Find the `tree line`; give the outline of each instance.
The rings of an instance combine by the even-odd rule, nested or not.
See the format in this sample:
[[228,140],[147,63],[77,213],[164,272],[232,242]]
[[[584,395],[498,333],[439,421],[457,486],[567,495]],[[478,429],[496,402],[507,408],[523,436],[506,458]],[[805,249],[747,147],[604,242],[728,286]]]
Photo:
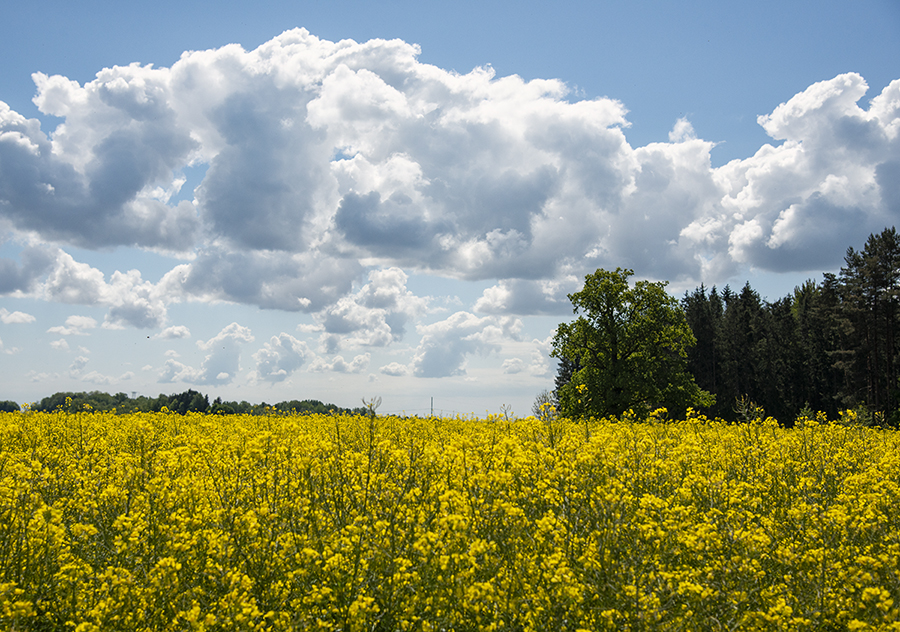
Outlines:
[[789,423],[803,411],[823,411],[833,418],[843,409],[860,409],[869,423],[896,427],[900,421],[900,386],[897,366],[900,359],[900,308],[900,236],[893,227],[869,236],[862,250],[848,248],[839,274],[825,273],[821,282],[810,280],[795,288],[792,294],[771,302],[765,301],[747,283],[740,292],[700,288],[685,294],[681,303],[697,343],[688,352],[688,366],[698,385],[717,396],[708,412],[725,419],[735,419],[735,402],[742,397],[750,398],[774,417]]
[[[103,411],[114,411],[118,414],[127,414],[139,412],[159,412],[164,409],[182,415],[189,413],[266,415],[275,410],[286,413],[290,412],[332,414],[364,414],[368,409],[361,407],[350,409],[312,399],[283,401],[272,405],[262,402],[254,405],[246,401],[223,401],[220,396],[210,403],[207,395],[192,389],[179,393],[161,394],[156,397],[139,396],[132,398],[122,392],[112,395],[101,391],[79,392],[57,392],[29,406],[29,410],[47,412],[62,411],[72,413],[88,410]],[[19,411],[20,407],[15,401],[0,402],[0,411]]]
[[[569,297],[582,317],[558,328],[553,353],[559,360],[554,398],[562,414],[597,412],[583,407],[588,392],[607,404],[620,397],[629,381],[623,377],[599,379],[601,364],[610,367],[615,361],[636,375],[631,380],[646,397],[630,396],[601,412],[616,414],[635,406],[647,408],[668,403],[678,411],[690,405],[711,416],[733,421],[741,418],[749,401],[788,426],[800,415],[822,411],[834,419],[840,410],[856,409],[867,423],[896,427],[900,422],[900,237],[893,226],[869,237],[861,251],[848,247],[840,273],[824,273],[821,281],[809,280],[781,299],[766,302],[747,282],[739,292],[702,285],[677,301],[658,296],[665,283],[638,282],[633,290],[652,288],[657,295],[656,314],[635,308],[637,297],[625,295],[631,289],[621,284],[632,271],[597,271],[594,275],[614,276],[618,291],[597,292],[596,283]],[[616,356],[625,337],[613,340],[605,333],[608,349],[586,336],[583,330],[624,332],[626,325],[633,328],[630,339],[649,341],[642,348],[634,347],[631,370]],[[694,344],[685,343],[681,322],[689,328]],[[585,291],[594,291],[593,308],[585,305]],[[650,386],[639,386],[654,371],[658,372]],[[660,319],[669,323],[660,329]]]

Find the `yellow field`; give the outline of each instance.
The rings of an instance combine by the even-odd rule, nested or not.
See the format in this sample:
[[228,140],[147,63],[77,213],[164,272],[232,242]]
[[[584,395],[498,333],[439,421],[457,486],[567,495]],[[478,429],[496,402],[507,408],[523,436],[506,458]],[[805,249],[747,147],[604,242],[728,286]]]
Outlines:
[[414,419],[323,416],[230,416],[31,412],[0,414],[0,630],[580,630],[833,630],[900,629],[900,433],[809,421],[796,430],[779,429],[773,421],[731,426],[697,417],[670,423],[540,421],[536,419]]

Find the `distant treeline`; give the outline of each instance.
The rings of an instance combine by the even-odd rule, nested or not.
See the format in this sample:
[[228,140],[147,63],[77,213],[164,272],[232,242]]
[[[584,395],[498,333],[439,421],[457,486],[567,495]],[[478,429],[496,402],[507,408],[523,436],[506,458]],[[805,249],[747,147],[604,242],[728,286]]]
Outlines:
[[701,286],[683,297],[682,306],[698,343],[689,351],[689,367],[698,385],[716,395],[716,403],[708,413],[731,421],[741,416],[735,405],[742,398],[752,400],[768,414],[788,425],[803,411],[823,411],[833,419],[841,409],[862,409],[869,422],[896,427],[900,422],[900,239],[894,227],[869,237],[862,252],[849,247],[840,274],[825,273],[821,284],[809,279],[790,295],[773,302],[764,301],[747,283],[739,293],[726,286],[721,292]]
[[[269,414],[275,409],[282,412],[350,414],[365,413],[367,409],[361,407],[352,409],[341,408],[333,404],[327,404],[314,399],[284,401],[276,404],[224,401],[217,397],[211,404],[207,395],[191,389],[181,393],[168,395],[162,394],[155,398],[143,396],[132,398],[121,392],[114,395],[99,391],[83,392],[59,392],[44,398],[30,406],[31,410],[49,412],[60,410],[67,412],[75,412],[87,410],[113,411],[124,414],[138,412],[159,412],[164,408],[173,413],[184,414],[191,412],[215,414],[241,414],[260,415]],[[20,407],[15,401],[0,402],[0,411],[19,411]]]

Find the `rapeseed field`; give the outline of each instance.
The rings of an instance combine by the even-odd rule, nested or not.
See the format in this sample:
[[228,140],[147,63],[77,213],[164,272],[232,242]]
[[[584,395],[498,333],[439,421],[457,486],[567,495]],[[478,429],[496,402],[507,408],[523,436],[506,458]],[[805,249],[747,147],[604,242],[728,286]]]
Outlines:
[[632,630],[900,630],[900,434],[812,418],[785,430],[770,419],[731,425],[690,414],[682,421],[605,420],[420,418],[272,414],[266,416],[23,412],[0,414],[0,630]]

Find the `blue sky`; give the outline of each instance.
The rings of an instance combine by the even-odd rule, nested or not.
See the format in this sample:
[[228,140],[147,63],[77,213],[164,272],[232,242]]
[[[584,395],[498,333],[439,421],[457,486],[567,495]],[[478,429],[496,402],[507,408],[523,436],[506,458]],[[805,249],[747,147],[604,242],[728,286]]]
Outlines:
[[0,398],[27,402],[63,389],[155,394],[196,388],[213,396],[261,401],[314,398],[354,407],[362,397],[383,396],[382,411],[426,413],[433,396],[436,411],[484,414],[506,405],[525,415],[539,390],[552,387],[554,363],[547,355],[554,325],[571,315],[566,296],[596,267],[632,267],[638,277],[669,281],[675,295],[699,285],[750,284],[774,300],[805,279],[839,267],[844,250],[892,224],[900,207],[900,26],[900,6],[891,0],[855,2],[582,2],[187,3],[35,2],[5,6],[0,42]]

